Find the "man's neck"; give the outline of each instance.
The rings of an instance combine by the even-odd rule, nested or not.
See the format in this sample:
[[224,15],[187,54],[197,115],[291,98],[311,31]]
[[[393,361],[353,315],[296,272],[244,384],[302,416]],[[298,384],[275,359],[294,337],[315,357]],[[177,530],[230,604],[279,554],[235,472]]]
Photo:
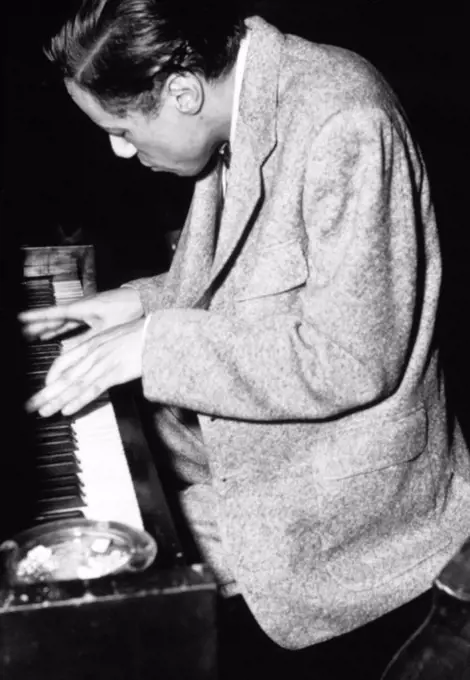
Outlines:
[[236,61],[231,70],[226,76],[212,83],[205,81],[206,107],[206,120],[211,128],[211,134],[216,148],[227,142],[233,144],[235,136],[239,110],[242,85],[250,37],[248,32],[241,43]]
[[205,82],[206,108],[206,115],[211,125],[214,137],[218,143],[229,142],[231,130],[235,89],[235,75],[236,69],[234,65],[229,74],[222,79],[212,82]]

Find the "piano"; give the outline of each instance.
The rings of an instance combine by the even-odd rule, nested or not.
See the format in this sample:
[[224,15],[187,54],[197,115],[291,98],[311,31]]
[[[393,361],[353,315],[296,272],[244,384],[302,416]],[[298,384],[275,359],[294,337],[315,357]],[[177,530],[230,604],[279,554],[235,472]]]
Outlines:
[[41,384],[52,361],[68,340],[26,343],[15,320],[18,309],[57,303],[96,291],[93,247],[87,246],[52,246],[22,249],[20,281],[15,288],[12,262],[8,262],[9,276],[4,280],[0,311],[3,327],[15,332],[3,333],[4,379],[8,397],[4,430],[11,432],[0,459],[0,542],[13,537],[18,532],[56,519],[77,517],[121,522],[152,534],[159,548],[154,563],[143,572],[122,574],[95,579],[21,585],[12,583],[3,575],[0,584],[0,677],[4,680],[81,680],[98,676],[106,680],[189,679],[214,680],[217,676],[216,584],[208,567],[193,558],[178,520],[177,494],[165,487],[165,471],[158,468],[158,455],[153,457],[139,409],[142,398],[137,385],[118,387],[73,417],[54,416],[48,419],[25,413],[22,404]]

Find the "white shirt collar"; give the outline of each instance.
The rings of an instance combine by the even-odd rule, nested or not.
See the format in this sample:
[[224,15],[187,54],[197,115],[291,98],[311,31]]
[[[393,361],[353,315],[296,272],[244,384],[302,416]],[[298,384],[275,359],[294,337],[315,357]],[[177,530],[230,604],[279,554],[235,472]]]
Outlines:
[[239,111],[240,98],[245,67],[250,37],[249,31],[241,41],[235,67],[235,73],[234,92],[232,110],[231,126],[230,131],[230,144],[232,148],[234,142]]
[[[231,122],[230,131],[230,148],[233,147],[236,131],[236,126],[238,118],[241,92],[243,79],[248,48],[250,37],[248,31],[247,33],[241,42],[235,66],[234,96],[233,97]],[[224,164],[222,167],[222,188],[223,196],[225,197],[227,182],[227,169]]]

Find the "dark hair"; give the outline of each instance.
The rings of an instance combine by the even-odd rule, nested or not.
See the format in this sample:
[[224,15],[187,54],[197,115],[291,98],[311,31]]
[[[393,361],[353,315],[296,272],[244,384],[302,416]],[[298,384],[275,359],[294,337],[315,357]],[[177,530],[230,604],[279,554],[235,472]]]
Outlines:
[[67,20],[45,51],[49,60],[59,66],[64,78],[71,80],[97,98],[105,110],[119,116],[124,116],[129,109],[142,111],[147,114],[158,110],[163,83],[171,73],[188,71],[200,74],[210,81],[224,76],[234,65],[242,37],[245,33],[243,3],[230,0],[83,0],[76,14]]

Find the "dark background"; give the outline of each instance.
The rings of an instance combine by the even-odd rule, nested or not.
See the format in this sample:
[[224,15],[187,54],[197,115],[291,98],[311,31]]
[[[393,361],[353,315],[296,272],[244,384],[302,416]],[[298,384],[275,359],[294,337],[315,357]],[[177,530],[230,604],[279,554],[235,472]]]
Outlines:
[[[3,252],[14,252],[18,244],[41,245],[78,241],[96,244],[98,275],[106,285],[115,285],[133,276],[161,271],[168,266],[169,254],[164,235],[182,225],[192,190],[192,182],[168,175],[154,175],[134,160],[124,161],[112,155],[107,138],[69,101],[63,88],[51,83],[48,64],[40,48],[58,25],[67,0],[10,0],[11,7],[2,10],[2,126],[0,244]],[[439,327],[456,407],[466,414],[466,385],[470,372],[467,348],[469,339],[466,321],[469,308],[470,269],[467,264],[470,250],[467,209],[469,100],[464,12],[465,0],[435,3],[416,0],[261,0],[254,2],[255,11],[285,31],[297,33],[318,42],[327,42],[353,49],[368,58],[385,74],[404,104],[429,169],[440,227],[445,273]]]

